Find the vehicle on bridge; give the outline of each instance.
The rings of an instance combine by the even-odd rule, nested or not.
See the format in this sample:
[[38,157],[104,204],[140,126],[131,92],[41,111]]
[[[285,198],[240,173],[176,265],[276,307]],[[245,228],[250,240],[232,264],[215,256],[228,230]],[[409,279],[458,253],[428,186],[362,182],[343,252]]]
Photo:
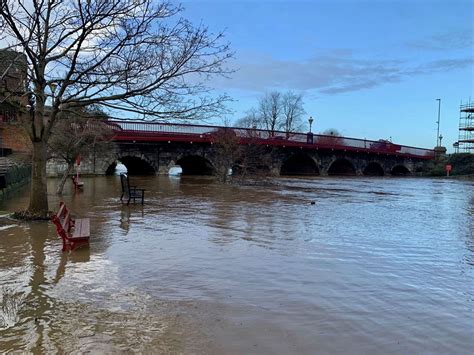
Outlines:
[[370,144],[370,149],[387,152],[393,153],[400,152],[401,148],[402,148],[401,145],[395,144],[388,140],[383,139],[379,139],[379,140]]

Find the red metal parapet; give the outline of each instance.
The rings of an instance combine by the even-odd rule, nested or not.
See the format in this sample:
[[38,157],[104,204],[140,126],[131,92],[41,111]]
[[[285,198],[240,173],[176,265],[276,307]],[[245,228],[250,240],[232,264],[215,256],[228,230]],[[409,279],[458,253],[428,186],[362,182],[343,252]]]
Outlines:
[[232,128],[219,126],[166,123],[112,120],[107,122],[115,133],[114,141],[156,142],[160,141],[181,142],[211,143],[215,140],[219,130],[232,129],[239,138],[242,143],[275,146],[299,147],[310,149],[326,149],[395,155],[419,159],[434,159],[434,150],[395,144],[389,141],[383,140],[376,141],[346,137],[337,136],[312,134],[312,139],[308,141],[308,133],[276,131],[272,132],[265,130],[249,128]]

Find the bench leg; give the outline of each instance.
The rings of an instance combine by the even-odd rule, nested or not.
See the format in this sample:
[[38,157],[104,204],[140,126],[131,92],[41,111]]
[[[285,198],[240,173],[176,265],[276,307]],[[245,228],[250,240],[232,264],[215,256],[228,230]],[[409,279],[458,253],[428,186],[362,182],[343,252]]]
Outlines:
[[62,252],[66,252],[68,249],[68,245],[67,240],[66,242],[63,238],[62,243]]

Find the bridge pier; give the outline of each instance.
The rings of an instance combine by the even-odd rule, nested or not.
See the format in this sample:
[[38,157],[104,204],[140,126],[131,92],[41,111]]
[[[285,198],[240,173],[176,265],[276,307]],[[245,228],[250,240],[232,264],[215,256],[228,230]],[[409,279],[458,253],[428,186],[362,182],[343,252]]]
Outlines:
[[170,168],[176,165],[177,157],[177,155],[169,152],[159,152],[158,159],[158,167],[157,174],[160,175],[167,175],[169,172]]

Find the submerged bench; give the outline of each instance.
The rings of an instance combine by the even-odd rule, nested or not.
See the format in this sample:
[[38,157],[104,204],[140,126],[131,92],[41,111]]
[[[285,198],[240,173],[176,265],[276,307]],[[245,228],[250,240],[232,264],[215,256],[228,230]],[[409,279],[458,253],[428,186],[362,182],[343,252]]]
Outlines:
[[75,189],[83,189],[84,185],[84,182],[80,181],[79,180],[74,174],[71,178]]
[[127,198],[127,206],[130,202],[132,198],[135,204],[137,198],[142,200],[141,201],[142,206],[144,203],[144,193],[145,189],[141,189],[136,187],[137,186],[130,186],[129,178],[128,178],[127,174],[125,174],[121,173],[120,176],[121,181],[122,193],[120,200],[123,201],[125,197],[126,200]]
[[52,222],[55,224],[58,236],[62,239],[63,243],[62,251],[74,250],[82,246],[89,244],[90,230],[90,222],[89,218],[77,219],[73,219],[68,208],[66,206],[64,202],[60,202],[58,213],[52,216]]

